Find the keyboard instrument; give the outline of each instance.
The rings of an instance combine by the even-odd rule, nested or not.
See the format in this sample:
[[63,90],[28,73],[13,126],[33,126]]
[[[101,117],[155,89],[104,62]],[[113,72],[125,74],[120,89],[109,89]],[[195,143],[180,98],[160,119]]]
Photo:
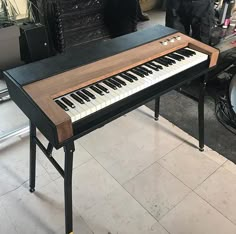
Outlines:
[[101,81],[66,94],[53,100],[70,116],[72,123],[74,123],[100,110],[110,106],[134,94],[150,87],[158,83],[192,67],[200,63],[208,60],[208,56],[205,54],[189,48],[185,48],[152,60],[150,61],[117,74]]
[[[151,100],[156,99],[156,111],[159,105],[159,97],[167,92],[180,87],[184,84],[200,77],[201,84],[199,104],[199,148],[203,151],[204,141],[204,91],[206,83],[205,77],[209,70],[215,67],[218,59],[219,51],[172,29],[161,26],[157,26],[109,40],[89,43],[68,49],[66,53],[9,70],[4,72],[5,77],[11,98],[30,120],[30,191],[34,193],[35,187],[36,153],[36,144],[64,178],[65,208],[65,234],[73,234],[72,197],[72,180],[74,141],[79,138],[146,103]],[[57,149],[63,147],[65,152],[65,164],[63,170],[53,157],[52,152],[53,148]],[[46,148],[37,137],[36,128],[46,137],[49,143]]]
[[[98,125],[104,124],[100,118],[110,115],[109,119],[118,117],[120,113],[124,113],[121,107],[127,105],[127,109],[130,110],[138,105],[134,99],[139,99],[141,105],[158,94],[160,86],[165,91],[169,91],[165,84],[170,87],[183,83],[186,79],[190,80],[215,65],[218,57],[218,50],[197,41],[173,30],[161,26],[158,26],[106,41],[76,48],[64,55],[54,57],[7,71],[5,75],[12,98],[55,147],[59,148],[67,140],[78,137],[92,130],[93,124]],[[183,78],[177,78],[181,73]],[[143,101],[139,98],[143,95]],[[18,91],[22,94],[17,95]]]

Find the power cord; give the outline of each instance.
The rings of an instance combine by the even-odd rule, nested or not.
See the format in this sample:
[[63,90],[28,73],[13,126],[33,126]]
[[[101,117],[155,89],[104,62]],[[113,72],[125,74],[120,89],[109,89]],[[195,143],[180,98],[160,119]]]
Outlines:
[[215,112],[217,120],[224,126],[227,130],[236,135],[236,115],[231,104],[229,94],[228,95],[229,89],[229,85],[231,81],[231,79],[226,81],[226,84],[222,93],[224,94],[221,94],[219,92],[217,97],[216,95],[215,104]]

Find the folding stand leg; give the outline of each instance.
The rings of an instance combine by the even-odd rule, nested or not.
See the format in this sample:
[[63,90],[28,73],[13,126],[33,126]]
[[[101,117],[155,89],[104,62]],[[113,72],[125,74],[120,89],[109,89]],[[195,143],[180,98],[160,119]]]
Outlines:
[[198,112],[199,130],[199,149],[200,151],[204,151],[204,106],[205,94],[207,78],[209,76],[205,75],[201,78],[200,86],[199,99],[198,108]]
[[36,167],[36,143],[34,139],[36,136],[36,128],[32,122],[30,122],[30,176],[29,183],[30,187],[29,191],[32,192],[36,191],[35,190],[35,185]]
[[65,226],[66,234],[73,234],[73,220],[72,201],[72,180],[73,160],[73,153],[75,149],[74,146],[74,142],[70,143],[68,143],[68,144],[64,146],[65,156],[64,181],[64,185],[65,213]]
[[155,114],[154,118],[157,122],[159,120],[159,116],[160,104],[160,97],[157,97],[155,100]]

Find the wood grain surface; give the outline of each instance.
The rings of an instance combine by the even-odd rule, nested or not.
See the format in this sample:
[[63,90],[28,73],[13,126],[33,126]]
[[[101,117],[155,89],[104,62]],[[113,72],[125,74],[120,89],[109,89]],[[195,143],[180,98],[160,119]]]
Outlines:
[[[121,53],[84,66],[79,67],[37,82],[32,83],[23,87],[26,92],[30,95],[33,100],[56,126],[57,127],[58,139],[60,143],[73,136],[73,130],[70,116],[56,104],[53,99],[69,93],[92,84],[122,72],[139,65],[187,46],[210,56],[210,68],[216,65],[219,53],[217,50],[180,33],[177,33],[160,40],[155,41]],[[181,40],[176,40],[172,43],[170,42],[165,46],[160,43],[177,36],[181,36]]]

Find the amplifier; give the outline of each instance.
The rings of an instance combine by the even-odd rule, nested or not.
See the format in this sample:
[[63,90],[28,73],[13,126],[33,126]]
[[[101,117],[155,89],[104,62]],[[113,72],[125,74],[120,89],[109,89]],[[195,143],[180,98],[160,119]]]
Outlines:
[[20,38],[19,36],[20,48],[21,60],[27,63],[33,62],[39,60],[46,58],[50,56],[50,50],[48,36],[47,31],[44,25],[40,24],[28,23],[20,26]]

